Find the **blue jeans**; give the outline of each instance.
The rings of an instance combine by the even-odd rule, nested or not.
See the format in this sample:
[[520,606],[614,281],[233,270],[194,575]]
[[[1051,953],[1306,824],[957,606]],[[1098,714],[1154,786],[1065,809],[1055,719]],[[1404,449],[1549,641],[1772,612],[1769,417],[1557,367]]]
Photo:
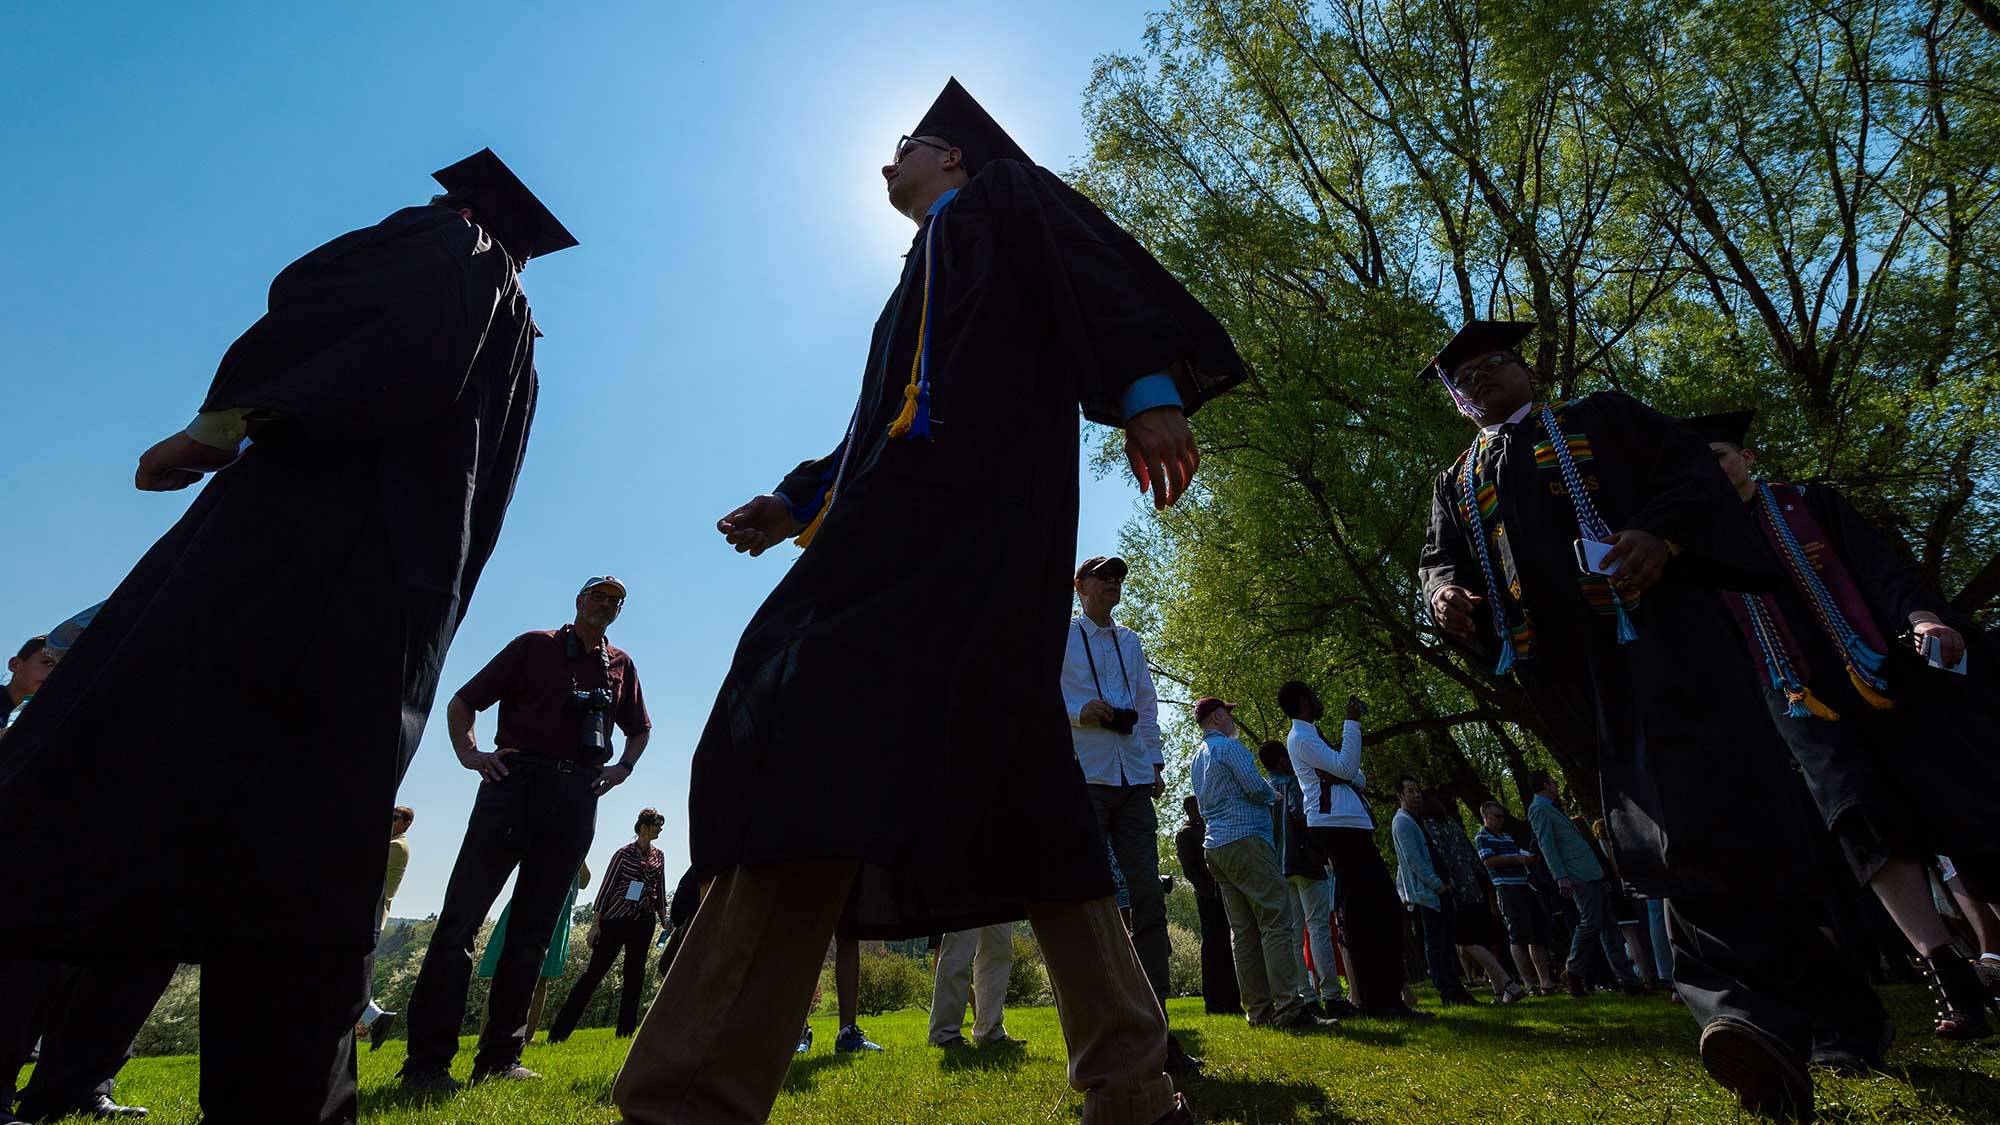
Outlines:
[[1567,964],[1568,971],[1582,975],[1583,956],[1591,940],[1598,943],[1614,977],[1620,985],[1632,985],[1637,981],[1610,906],[1610,886],[1606,879],[1587,882],[1578,881],[1574,884],[1573,895],[1577,917]]
[[1654,898],[1646,900],[1645,905],[1650,938],[1655,964],[1656,978],[1664,984],[1673,984],[1673,960],[1668,938],[1666,922],[1666,900]]

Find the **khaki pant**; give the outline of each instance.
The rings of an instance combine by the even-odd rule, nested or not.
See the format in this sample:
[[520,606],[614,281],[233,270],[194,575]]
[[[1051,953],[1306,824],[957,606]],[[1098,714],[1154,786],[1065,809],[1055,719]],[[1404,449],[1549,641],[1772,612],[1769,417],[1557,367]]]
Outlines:
[[1260,837],[1250,836],[1219,847],[1205,849],[1206,862],[1214,875],[1232,933],[1232,953],[1248,1022],[1255,1027],[1271,1022],[1302,1006],[1300,947],[1290,909],[1290,889],[1279,868],[1273,845]]
[[938,954],[928,1039],[931,1044],[940,1045],[962,1036],[962,1025],[968,997],[968,984],[975,1000],[974,1043],[987,1044],[1008,1037],[1004,1024],[1004,1002],[1013,962],[1013,925],[1005,923],[944,935]]
[[[831,936],[859,867],[854,860],[815,860],[732,869],[715,878],[689,928],[689,933],[642,1024],[612,1090],[626,1125],[765,1122],[779,1093]],[[1085,1125],[1150,1125],[1174,1109],[1174,1088],[1164,1072],[1167,1026],[1111,898],[1081,902],[1029,904],[1027,912],[1047,965],[1069,1053],[1069,1081],[1085,1098]]]

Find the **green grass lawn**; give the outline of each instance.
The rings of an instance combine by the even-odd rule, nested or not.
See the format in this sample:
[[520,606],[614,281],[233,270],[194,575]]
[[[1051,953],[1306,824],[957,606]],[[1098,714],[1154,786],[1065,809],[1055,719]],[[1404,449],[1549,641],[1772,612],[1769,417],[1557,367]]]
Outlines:
[[[1185,1045],[1208,1061],[1206,1075],[1185,1087],[1202,1122],[1275,1123],[1371,1121],[1412,1122],[1699,1122],[1739,1120],[1733,1102],[1708,1081],[1694,1053],[1694,1028],[1683,1009],[1660,998],[1542,999],[1507,1008],[1450,1009],[1424,1027],[1354,1020],[1334,1032],[1300,1035],[1248,1029],[1240,1020],[1202,1015],[1198,999],[1171,1002],[1171,1018]],[[832,1020],[815,1019],[815,1048],[794,1063],[772,1120],[783,1122],[929,1122],[1010,1123],[1076,1121],[1082,1100],[1067,1088],[1060,1029],[1052,1008],[1009,1011],[1008,1028],[1030,1046],[947,1057],[925,1045],[926,1012],[904,1011],[862,1021],[886,1054],[834,1056]],[[605,1125],[615,1119],[608,1092],[627,1045],[602,1031],[581,1031],[565,1045],[531,1045],[524,1062],[547,1077],[539,1084],[482,1086],[441,1102],[406,1099],[394,1085],[403,1043],[360,1056],[363,1120],[401,1125]],[[2000,1121],[2000,1046],[1939,1044],[1927,1034],[1927,999],[1913,987],[1897,987],[1884,993],[1905,1033],[1892,1050],[1890,1072],[1852,1080],[1818,1074],[1818,1108],[1824,1121]],[[197,1060],[185,1056],[133,1060],[121,1079],[121,1100],[152,1106],[154,1122],[175,1125],[196,1120]],[[470,1039],[455,1071],[463,1078],[470,1065]]]

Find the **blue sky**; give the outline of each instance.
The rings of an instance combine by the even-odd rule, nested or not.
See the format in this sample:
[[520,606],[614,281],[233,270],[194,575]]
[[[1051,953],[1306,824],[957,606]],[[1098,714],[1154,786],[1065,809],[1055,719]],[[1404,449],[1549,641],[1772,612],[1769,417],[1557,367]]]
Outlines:
[[[445,668],[438,711],[400,797],[417,808],[412,865],[394,912],[418,917],[437,909],[476,785],[442,740],[442,701],[513,634],[566,621],[582,578],[612,571],[633,591],[613,638],[637,660],[656,729],[639,775],[602,801],[593,866],[625,839],[641,805],[664,810],[669,863],[684,863],[687,760],[742,626],[795,552],[739,558],[712,531],[716,517],[837,441],[855,392],[871,324],[894,283],[912,228],[886,205],[877,167],[954,73],[1041,163],[1063,169],[1086,150],[1078,109],[1094,56],[1139,46],[1147,3],[1026,1],[999,5],[656,4],[10,5],[0,55],[0,208],[8,230],[0,259],[0,451],[6,551],[0,553],[0,636],[9,647],[106,595],[194,496],[138,494],[130,485],[137,454],[191,417],[226,346],[260,314],[270,278],[310,247],[429,196],[429,171],[491,144],[582,240],[579,248],[533,263],[524,278],[541,326],[542,407],[503,538]],[[1122,523],[1140,513],[1131,484],[1085,473],[1080,551],[1110,553]]]

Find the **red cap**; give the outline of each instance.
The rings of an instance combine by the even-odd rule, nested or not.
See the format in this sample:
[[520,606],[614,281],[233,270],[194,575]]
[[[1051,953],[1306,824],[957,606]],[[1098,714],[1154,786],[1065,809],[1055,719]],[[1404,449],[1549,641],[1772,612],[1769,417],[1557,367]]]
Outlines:
[[1193,706],[1194,718],[1198,724],[1204,721],[1218,709],[1234,711],[1236,705],[1214,697],[1210,696],[1201,698]]

